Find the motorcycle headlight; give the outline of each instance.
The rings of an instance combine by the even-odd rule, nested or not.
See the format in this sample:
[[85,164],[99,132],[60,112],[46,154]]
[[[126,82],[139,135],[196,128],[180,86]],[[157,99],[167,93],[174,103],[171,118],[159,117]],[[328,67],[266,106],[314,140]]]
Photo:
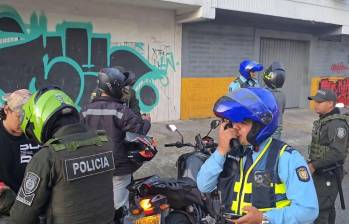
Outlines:
[[140,204],[141,208],[145,211],[151,210],[152,209],[152,205],[150,199],[142,199],[139,204]]

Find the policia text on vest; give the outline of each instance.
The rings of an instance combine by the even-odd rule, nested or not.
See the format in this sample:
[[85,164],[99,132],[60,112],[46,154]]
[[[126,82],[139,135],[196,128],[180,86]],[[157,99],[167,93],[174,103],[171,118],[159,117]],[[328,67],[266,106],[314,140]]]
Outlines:
[[112,167],[114,161],[113,157],[113,153],[110,151],[111,152],[107,152],[89,156],[70,159],[64,161],[65,163],[67,180],[73,180],[96,174],[105,172],[110,171],[114,169],[113,165]]

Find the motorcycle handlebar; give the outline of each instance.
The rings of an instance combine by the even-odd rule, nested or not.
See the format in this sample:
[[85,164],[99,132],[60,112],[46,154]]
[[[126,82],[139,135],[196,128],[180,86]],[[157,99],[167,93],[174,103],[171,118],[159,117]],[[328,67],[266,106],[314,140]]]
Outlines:
[[190,143],[185,143],[178,142],[174,143],[170,143],[163,145],[166,147],[175,147],[179,148],[187,146],[189,147],[193,147],[194,146]]
[[211,144],[207,144],[206,143],[205,148],[211,148],[209,149],[213,148],[217,148],[218,146],[218,144],[217,143],[213,143]]

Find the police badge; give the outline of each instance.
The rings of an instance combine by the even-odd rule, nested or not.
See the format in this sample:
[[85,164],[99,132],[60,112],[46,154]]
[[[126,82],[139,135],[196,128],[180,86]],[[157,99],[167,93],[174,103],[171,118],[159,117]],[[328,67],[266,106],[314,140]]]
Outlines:
[[308,182],[310,180],[310,176],[306,167],[305,166],[301,166],[297,168],[296,167],[296,172],[299,180],[303,182]]
[[346,135],[346,129],[342,127],[338,127],[340,128],[337,128],[337,136],[339,139],[343,139]]
[[34,173],[30,172],[28,172],[25,177],[23,181],[22,185],[17,195],[16,200],[17,200],[29,206],[31,206],[32,203],[34,199],[35,195],[34,193],[38,187],[40,182],[40,177]]
[[40,181],[40,178],[35,173],[29,172],[28,172],[23,183],[23,187],[25,194],[29,195],[30,194],[34,193],[38,186]]

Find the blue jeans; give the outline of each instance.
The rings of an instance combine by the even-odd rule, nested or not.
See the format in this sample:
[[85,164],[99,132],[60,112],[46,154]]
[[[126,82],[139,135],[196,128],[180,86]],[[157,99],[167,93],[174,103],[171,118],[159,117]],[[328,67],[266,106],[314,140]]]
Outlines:
[[129,207],[129,192],[127,188],[126,188],[131,182],[132,174],[127,174],[129,175],[117,176],[113,176],[113,183],[114,203],[114,207],[116,210],[122,207],[123,206]]

